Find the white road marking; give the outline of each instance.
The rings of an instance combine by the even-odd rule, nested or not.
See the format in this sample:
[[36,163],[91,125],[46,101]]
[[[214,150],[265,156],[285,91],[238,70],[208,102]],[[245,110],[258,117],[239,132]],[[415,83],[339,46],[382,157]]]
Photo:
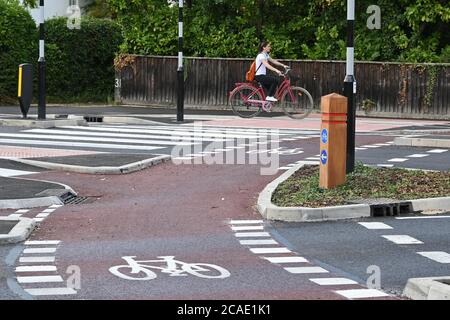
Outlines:
[[430,153],[443,153],[449,151],[446,149],[433,149],[426,152]]
[[303,160],[295,162],[298,164],[309,165],[316,165],[320,163],[320,161],[312,161]]
[[46,209],[41,212],[43,213],[51,213],[55,211],[57,209]]
[[55,257],[53,256],[39,256],[35,257],[20,257],[19,260],[20,263],[50,263],[55,262]]
[[389,296],[389,295],[379,290],[373,289],[353,289],[351,290],[341,290],[335,291],[336,293],[349,299],[374,298],[381,297],[385,297]]
[[57,271],[57,270],[56,266],[48,265],[39,265],[37,266],[22,266],[16,267],[15,271],[18,272],[38,272],[53,271]]
[[182,141],[187,142],[193,144],[196,142],[220,142],[225,141],[224,139],[196,137],[194,133],[189,137],[183,136],[177,136],[176,132],[172,131],[173,134],[169,132],[164,135],[138,134],[130,134],[110,133],[94,132],[66,130],[35,129],[24,131],[27,132],[53,134],[59,134],[77,136],[83,136],[112,137],[125,138],[148,139],[158,139],[176,141]]
[[419,216],[417,217],[397,217],[394,219],[401,220],[418,219],[433,219],[446,218],[450,218],[450,216]]
[[329,273],[329,271],[320,267],[285,267],[287,268],[283,268],[287,271],[294,274],[306,274],[325,273]]
[[389,146],[392,144],[388,143],[378,143],[373,145],[382,146]]
[[379,222],[360,222],[358,223],[368,229],[372,230],[383,229],[393,229],[392,227],[386,224]]
[[355,150],[367,150],[368,148],[359,147],[355,147]]
[[30,289],[26,289],[24,290],[30,294],[30,295],[37,296],[60,295],[64,295],[75,294],[77,293],[74,289],[65,287],[61,288],[48,288]]
[[56,208],[54,209],[58,208],[63,207],[63,205],[59,205],[55,204],[53,205],[52,205],[48,208]]
[[324,286],[343,285],[352,285],[357,284],[359,283],[355,281],[350,279],[344,278],[316,278],[312,279],[308,279],[311,281],[317,284]]
[[305,160],[314,161],[320,161],[320,158],[318,157],[307,157],[309,158],[305,158]]
[[151,150],[161,149],[164,147],[143,146],[133,145],[119,144],[85,143],[77,142],[55,141],[33,140],[6,139],[0,139],[0,143],[10,144],[29,145],[34,145],[57,146],[79,147],[92,148],[117,149],[127,149],[142,150],[146,150],[150,151]]
[[288,249],[283,247],[275,248],[251,248],[250,251],[256,254],[264,254],[281,253],[288,253],[292,252]]
[[11,214],[7,216],[10,218],[17,219],[21,217],[23,215],[21,214]]
[[22,252],[25,254],[42,253],[52,253],[56,252],[56,248],[27,248]]
[[187,142],[163,140],[136,139],[111,138],[105,137],[85,137],[81,136],[61,135],[53,135],[49,136],[48,134],[28,134],[20,133],[16,134],[0,133],[0,137],[34,138],[41,139],[47,139],[61,141],[59,140],[70,141],[100,142],[123,143],[127,143],[141,145],[163,145],[174,146],[178,145],[183,146],[190,146],[193,144],[191,142]]
[[378,148],[382,146],[379,145],[364,145],[360,147],[367,148]]
[[279,170],[289,170],[293,168],[291,167],[289,167],[285,166],[287,167],[281,167],[277,169]]
[[305,263],[309,262],[308,260],[302,257],[290,256],[292,257],[263,257],[263,259],[265,259],[272,263]]
[[[96,127],[84,127],[83,131],[89,130],[90,131],[101,131],[105,132],[126,133],[144,133],[164,135],[173,135],[195,137],[212,137],[230,139],[246,138],[249,139],[257,139],[260,135],[264,136],[268,133],[260,134],[257,133],[253,134],[243,134],[225,133],[221,133],[205,132],[188,130],[184,131],[179,131],[167,130],[143,129],[135,129],[118,127],[114,128]],[[63,128],[75,129],[79,129],[79,127],[73,126],[67,126]]]
[[263,226],[231,226],[231,229],[234,231],[242,231],[259,230],[263,230]]
[[261,224],[265,222],[262,220],[232,220],[228,223],[231,224]]
[[0,168],[0,176],[5,177],[9,177],[25,175],[37,173],[35,172],[27,171],[8,169]]
[[270,234],[267,232],[243,232],[241,233],[235,233],[235,236],[238,237],[270,237]]
[[35,216],[38,218],[45,218],[49,216],[51,214],[49,213],[41,213]]
[[26,213],[30,211],[29,209],[20,209],[14,212],[17,214],[22,214]]
[[403,162],[409,160],[405,158],[395,158],[387,160],[389,162]]
[[403,245],[404,244],[422,244],[424,243],[414,238],[407,235],[384,235],[381,237],[383,237],[388,240],[397,244]]
[[61,276],[26,276],[24,277],[17,277],[18,284],[19,283],[41,283],[58,282],[62,282],[64,281]]
[[45,219],[43,218],[34,218],[33,220],[37,222],[41,222]]
[[450,264],[450,254],[446,252],[440,251],[432,251],[428,252],[417,252],[418,254],[423,256],[440,263],[446,264]]
[[23,244],[28,245],[56,245],[60,244],[61,241],[57,240],[49,240],[39,241],[35,240],[37,241],[27,241]]
[[429,156],[429,154],[413,154],[406,157],[413,158],[421,158]]
[[261,239],[259,240],[241,240],[239,241],[241,245],[268,245],[277,244],[279,243],[272,239],[268,239],[266,240]]

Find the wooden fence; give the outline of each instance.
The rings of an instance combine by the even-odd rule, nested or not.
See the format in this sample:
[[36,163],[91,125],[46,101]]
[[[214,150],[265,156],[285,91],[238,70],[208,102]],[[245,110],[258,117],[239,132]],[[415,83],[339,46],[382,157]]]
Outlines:
[[[355,75],[357,82],[357,114],[373,116],[390,116],[406,118],[441,119],[449,119],[450,85],[450,64],[410,64],[366,62],[355,64]],[[128,56],[126,62],[121,65],[116,76],[116,101],[123,104],[158,105],[175,107],[177,94],[177,58],[156,56]],[[185,58],[185,104],[187,108],[212,108],[219,109],[228,108],[228,94],[235,86],[235,82],[242,82],[251,63],[252,59],[192,58]],[[290,65],[295,79],[294,84],[304,87],[311,93],[315,100],[316,108],[319,108],[321,96],[334,92],[342,94],[345,74],[345,62],[337,61],[319,61],[283,60],[284,63]]]

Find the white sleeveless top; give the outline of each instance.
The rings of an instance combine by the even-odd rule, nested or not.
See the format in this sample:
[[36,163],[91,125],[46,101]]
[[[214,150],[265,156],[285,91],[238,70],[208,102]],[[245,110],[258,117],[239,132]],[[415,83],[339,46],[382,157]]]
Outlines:
[[256,57],[256,70],[257,70],[255,75],[266,75],[267,72],[266,67],[262,62],[262,60],[268,60],[269,58],[269,54],[262,52]]

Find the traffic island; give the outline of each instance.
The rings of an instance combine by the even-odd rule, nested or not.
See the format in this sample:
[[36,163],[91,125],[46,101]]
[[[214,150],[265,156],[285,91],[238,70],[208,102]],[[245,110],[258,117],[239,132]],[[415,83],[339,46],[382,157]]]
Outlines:
[[21,242],[27,239],[36,226],[36,222],[32,219],[26,218],[16,218],[0,217],[0,245]]
[[129,154],[107,153],[99,153],[97,154],[81,155],[57,157],[34,158],[32,159],[21,158],[11,159],[11,160],[25,164],[47,169],[71,172],[93,174],[126,174],[141,170],[171,160],[171,155],[139,154]]
[[306,222],[364,218],[365,217],[390,216],[427,213],[432,211],[443,212],[450,210],[450,172],[434,172],[393,168],[376,168],[365,166],[359,163],[352,174],[348,175],[346,183],[336,188],[327,190],[319,188],[319,166],[313,166],[299,165],[286,172],[267,186],[261,193],[258,199],[257,208],[264,218],[271,220],[276,220],[290,222]]

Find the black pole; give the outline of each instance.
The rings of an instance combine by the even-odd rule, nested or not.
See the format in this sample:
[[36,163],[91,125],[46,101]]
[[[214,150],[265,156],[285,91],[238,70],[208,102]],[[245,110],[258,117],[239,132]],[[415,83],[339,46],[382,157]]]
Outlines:
[[183,0],[179,0],[179,28],[178,55],[177,84],[177,114],[177,121],[181,122],[184,121],[184,79],[183,56]]
[[346,74],[344,82],[344,95],[348,98],[347,131],[346,169],[346,173],[348,174],[354,171],[355,163],[355,125],[356,127],[354,95],[356,92],[356,80],[354,76],[354,31],[355,9],[355,0],[347,0],[347,51]]
[[38,119],[42,120],[46,120],[46,82],[45,84],[46,76],[46,69],[45,52],[44,48],[45,44],[44,23],[44,0],[40,0],[40,13],[39,36],[39,50],[38,71],[39,83],[38,106]]

